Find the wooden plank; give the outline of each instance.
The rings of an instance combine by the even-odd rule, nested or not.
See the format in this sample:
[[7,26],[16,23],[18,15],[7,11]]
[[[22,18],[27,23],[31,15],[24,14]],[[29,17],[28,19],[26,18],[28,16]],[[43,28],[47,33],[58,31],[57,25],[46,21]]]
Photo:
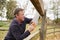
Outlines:
[[34,6],[41,16],[45,15],[44,14],[44,8],[43,1],[41,0],[30,0]]
[[38,34],[39,34],[39,31],[36,32],[30,35],[26,38],[23,40],[30,40]]
[[8,31],[8,29],[1,29],[0,27],[0,31]]

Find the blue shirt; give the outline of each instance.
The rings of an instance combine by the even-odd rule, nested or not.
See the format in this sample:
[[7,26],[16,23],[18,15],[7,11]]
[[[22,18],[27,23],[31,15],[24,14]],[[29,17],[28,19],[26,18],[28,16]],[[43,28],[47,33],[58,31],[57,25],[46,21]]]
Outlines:
[[29,34],[30,36],[30,32],[27,30],[25,33],[26,25],[26,24],[30,23],[30,22],[32,19],[25,18],[25,19],[21,24],[14,18],[10,25],[9,31],[8,32],[4,40],[22,40],[27,37],[28,37]]

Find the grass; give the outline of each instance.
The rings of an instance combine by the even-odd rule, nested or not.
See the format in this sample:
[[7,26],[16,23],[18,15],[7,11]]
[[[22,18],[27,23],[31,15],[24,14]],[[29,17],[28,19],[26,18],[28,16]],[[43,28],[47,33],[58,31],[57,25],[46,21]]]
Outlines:
[[[46,36],[45,40],[60,40],[60,33],[56,33],[55,36],[52,32],[52,36],[50,33],[50,36]],[[35,35],[31,40],[39,40],[40,38],[39,33]]]
[[0,40],[3,40],[7,32],[8,31],[0,31]]
[[3,40],[7,32],[8,31],[0,31],[0,40]]
[[[0,28],[8,29],[10,24],[10,22],[0,22],[0,24],[3,26],[1,27]],[[7,32],[8,31],[0,31],[0,40],[3,40]],[[30,40],[38,40],[40,38],[39,34],[37,34]],[[39,30],[39,29],[41,25],[37,25],[37,26],[33,32],[31,32],[32,34]],[[50,34],[47,36],[46,37],[47,39],[51,39],[55,37],[51,35],[53,35],[53,33],[50,35]],[[47,30],[47,33],[49,32],[53,32],[54,30],[55,29],[49,29],[51,30]],[[50,28],[54,28],[56,26],[47,26],[47,29]],[[59,31],[60,29],[60,28],[56,29],[55,31]],[[27,25],[26,29],[27,31],[27,29],[29,25]],[[51,38],[51,36],[52,36],[52,37]],[[60,36],[59,37],[60,39]]]
[[10,24],[10,22],[4,22],[6,21],[2,22],[4,21],[0,21],[0,28],[4,29],[8,29]]
[[39,40],[40,36],[39,37],[39,33],[35,35],[36,36],[30,39],[32,40]]
[[[48,34],[46,34],[46,40],[60,40],[60,32],[56,32],[55,34],[54,31],[60,31],[60,28],[55,28],[55,30],[54,29],[50,29],[45,32],[48,33],[53,32],[54,33]],[[40,38],[39,33],[35,35],[31,40],[39,40]],[[58,26],[47,26],[47,30],[49,28],[53,28]]]
[[[7,32],[8,31],[0,31],[0,40],[3,40]],[[11,23],[7,22],[7,23],[3,25],[5,26],[0,27],[0,28],[7,29],[9,28],[9,24]],[[39,25],[38,25],[32,33],[33,33],[39,30]],[[26,29],[27,31],[27,29],[29,25],[27,25]],[[5,23],[5,22],[4,21],[4,23]]]
[[[0,29],[8,29],[10,24],[10,22],[4,22],[6,21],[2,22],[4,21],[0,21]],[[0,31],[0,40],[3,40],[7,32],[8,31]]]

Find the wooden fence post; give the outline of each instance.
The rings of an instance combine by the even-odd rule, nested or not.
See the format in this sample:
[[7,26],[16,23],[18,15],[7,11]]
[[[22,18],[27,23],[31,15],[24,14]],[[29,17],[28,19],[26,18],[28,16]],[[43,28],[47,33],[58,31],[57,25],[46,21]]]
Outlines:
[[46,36],[46,10],[43,17],[42,15],[42,23],[40,33],[40,40],[45,40]]

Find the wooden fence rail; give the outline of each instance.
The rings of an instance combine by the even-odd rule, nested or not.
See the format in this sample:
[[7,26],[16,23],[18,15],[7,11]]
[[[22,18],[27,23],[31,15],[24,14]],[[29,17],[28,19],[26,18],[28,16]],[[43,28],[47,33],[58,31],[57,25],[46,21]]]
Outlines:
[[[56,30],[56,29],[60,29],[60,27],[54,27],[52,28],[47,28],[46,31],[49,30],[53,29],[53,32],[49,32],[45,34],[49,35],[53,33],[54,34],[59,32],[60,34],[60,30]],[[35,37],[36,34],[39,34],[40,31],[38,31],[34,33],[29,36],[25,39],[24,40],[28,39],[29,40],[30,40]],[[0,29],[0,31],[8,31],[8,29]],[[42,28],[38,29],[41,30],[41,29]]]

